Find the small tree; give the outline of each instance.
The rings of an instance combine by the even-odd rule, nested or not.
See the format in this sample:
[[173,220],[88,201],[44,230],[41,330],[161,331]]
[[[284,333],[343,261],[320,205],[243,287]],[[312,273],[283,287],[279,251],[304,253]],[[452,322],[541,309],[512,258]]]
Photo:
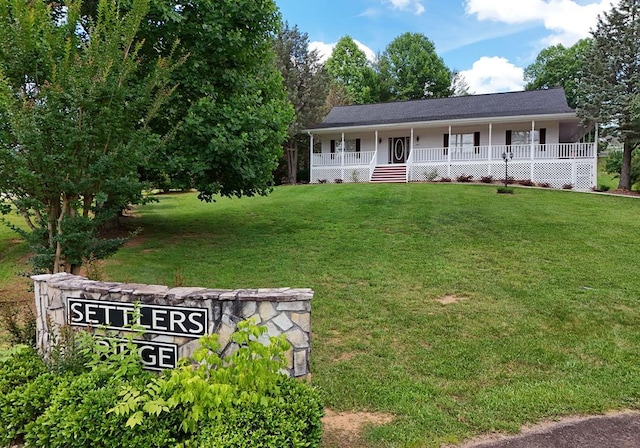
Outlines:
[[619,189],[631,189],[631,169],[632,153],[640,140],[640,121],[637,114],[637,99],[640,94],[640,7],[638,0],[622,0],[612,10],[599,18],[597,27],[593,32],[593,42],[587,51],[585,58],[586,62],[580,86],[581,96],[579,100],[579,114],[585,121],[595,121],[606,124],[605,131],[618,136],[623,143],[623,150]]
[[33,259],[35,270],[54,272],[76,272],[85,258],[104,258],[116,250],[125,240],[101,238],[101,229],[128,204],[141,202],[143,186],[139,181],[137,170],[160,144],[160,138],[149,131],[148,122],[172,91],[166,85],[170,65],[166,59],[157,59],[154,70],[144,77],[138,76],[140,43],[134,38],[148,9],[148,0],[132,0],[129,11],[121,14],[116,1],[99,0],[95,20],[82,20],[81,15],[82,1],[68,1],[64,18],[57,17],[43,0],[24,2],[0,0],[0,120],[2,127],[0,138],[0,190],[3,194],[3,213],[9,212],[11,205],[25,218],[29,231],[24,233],[36,254]]

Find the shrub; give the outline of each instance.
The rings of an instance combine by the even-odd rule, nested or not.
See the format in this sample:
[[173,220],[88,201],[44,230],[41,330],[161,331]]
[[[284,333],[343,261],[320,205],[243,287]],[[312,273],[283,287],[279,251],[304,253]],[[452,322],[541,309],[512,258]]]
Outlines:
[[0,446],[5,446],[17,440],[25,435],[27,426],[31,423],[47,409],[51,403],[53,394],[57,387],[67,379],[62,376],[50,373],[44,373],[33,380],[16,388],[7,394],[0,395],[0,427],[5,429],[0,435]]
[[439,181],[439,182],[448,183],[453,181],[448,177],[441,177]]
[[462,174],[456,178],[456,181],[462,183],[467,183],[472,181],[473,177],[472,175],[466,175]]
[[537,183],[537,186],[541,188],[551,188],[551,184],[547,182],[539,182],[541,183]]
[[0,352],[0,395],[4,395],[9,393],[16,388],[33,380],[39,376],[47,372],[47,367],[35,349],[27,346],[15,346],[9,350]]
[[562,189],[566,190],[570,190],[573,189],[573,185],[571,184],[564,184],[562,187]]
[[424,177],[425,181],[429,182],[433,182],[438,176],[438,171],[435,169],[431,170],[433,171],[427,172],[425,171],[423,175],[424,175]]
[[282,377],[280,384],[280,401],[270,401],[266,403],[244,403],[225,413],[224,418],[213,420],[201,427],[198,434],[193,440],[199,448],[266,447],[319,447],[322,432],[321,421],[323,410],[317,391],[293,379]]
[[343,181],[341,178],[338,178],[334,179],[334,181],[336,184],[340,184],[344,182]]
[[480,182],[490,184],[493,182],[493,176],[481,176],[480,178]]
[[514,193],[514,189],[513,188],[505,187],[498,187],[497,192],[499,194],[512,194]]
[[535,186],[535,184],[532,180],[528,179],[523,179],[525,180],[519,180],[517,183],[523,186]]
[[[621,173],[623,153],[621,150],[617,150],[610,153],[606,160],[606,164],[605,168],[606,172],[619,178]],[[630,182],[632,187],[636,184],[640,182],[640,153],[637,149],[632,152],[632,155],[630,177],[631,177]]]

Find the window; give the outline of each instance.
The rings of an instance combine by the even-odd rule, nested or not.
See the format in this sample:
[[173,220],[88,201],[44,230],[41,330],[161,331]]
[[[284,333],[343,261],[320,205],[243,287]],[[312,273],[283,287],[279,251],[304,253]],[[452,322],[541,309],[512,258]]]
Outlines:
[[[345,139],[344,141],[345,147],[344,152],[360,152],[361,143],[361,139]],[[342,152],[342,140],[335,140],[332,152]]]
[[474,153],[479,153],[480,139],[480,132],[473,132],[475,133],[451,134],[444,134],[445,156],[448,152],[448,148],[452,148],[454,153],[462,154]]
[[[529,130],[527,131],[507,131],[507,145],[529,145],[532,143],[531,138],[533,131]],[[533,144],[539,144],[540,140],[540,132],[536,130],[533,132]],[[508,138],[510,134],[510,139]]]

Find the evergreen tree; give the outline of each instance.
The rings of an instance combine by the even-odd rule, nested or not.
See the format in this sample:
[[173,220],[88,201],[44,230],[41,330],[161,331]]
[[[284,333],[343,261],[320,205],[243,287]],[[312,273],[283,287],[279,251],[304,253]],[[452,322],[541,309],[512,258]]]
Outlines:
[[586,62],[580,87],[583,96],[579,97],[579,114],[583,119],[604,124],[606,131],[618,136],[624,145],[619,189],[631,189],[631,170],[632,152],[640,140],[640,126],[635,106],[640,95],[640,0],[621,0],[611,11],[600,16],[596,28],[593,32],[593,44],[589,47],[585,57]]

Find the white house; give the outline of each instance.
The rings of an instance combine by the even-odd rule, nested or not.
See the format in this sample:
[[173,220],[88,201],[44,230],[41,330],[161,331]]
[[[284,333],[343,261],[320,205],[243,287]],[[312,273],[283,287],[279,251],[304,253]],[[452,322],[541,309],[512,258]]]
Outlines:
[[321,123],[308,130],[311,137],[311,182],[402,182],[436,180],[446,177],[455,181],[459,176],[471,176],[477,180],[486,176],[504,180],[505,170],[504,156],[508,158],[509,177],[519,180],[530,180],[536,183],[547,183],[559,189],[570,183],[576,190],[588,190],[596,185],[597,165],[597,126],[582,127],[574,109],[568,107],[563,89],[549,89],[377,104],[334,107]]

